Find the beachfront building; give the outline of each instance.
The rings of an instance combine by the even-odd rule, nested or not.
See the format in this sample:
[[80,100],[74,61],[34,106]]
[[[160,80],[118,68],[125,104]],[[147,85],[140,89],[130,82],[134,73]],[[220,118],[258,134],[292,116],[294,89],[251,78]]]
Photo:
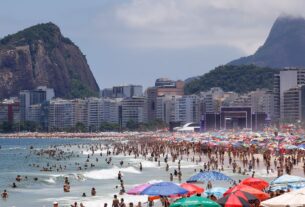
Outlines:
[[87,115],[86,113],[87,120],[86,125],[89,130],[98,130],[103,122],[104,122],[115,124],[119,124],[120,122],[120,118],[119,120],[120,114],[120,108],[122,99],[118,98],[113,99],[107,98],[90,98],[86,100],[87,108]]
[[28,120],[28,111],[30,106],[32,105],[41,104],[45,102],[50,100],[55,97],[55,94],[53,89],[52,88],[48,88],[45,86],[40,86],[33,90],[26,90],[20,91],[19,95],[20,105],[20,117],[21,121],[24,121]]
[[305,69],[292,68],[289,68],[281,70],[279,72],[274,75],[273,91],[274,95],[274,103],[275,113],[274,111],[275,117],[279,120],[283,120],[285,119],[284,108],[284,93],[290,89],[299,87],[300,85],[304,85],[305,83]]
[[33,104],[35,105],[30,105],[28,108],[26,116],[26,120],[29,121],[37,123],[41,123],[42,113],[42,105],[40,104]]
[[283,121],[292,123],[305,121],[305,85],[293,88],[291,88],[284,92],[283,107]]
[[102,100],[101,115],[101,122],[105,122],[115,124],[119,124],[120,122],[120,109],[122,104],[122,100],[124,99],[118,98],[111,99],[107,98]]
[[184,81],[178,80],[179,81],[175,81],[165,78],[160,78],[155,81],[155,85],[154,87],[150,87],[146,90],[146,94],[148,99],[148,119],[151,120],[155,120],[157,117],[157,97],[164,96],[164,95],[173,96],[183,96],[184,94]]
[[92,131],[98,130],[101,124],[101,113],[102,103],[102,99],[96,98],[91,98],[87,99],[87,121],[86,125],[89,130]]
[[71,100],[71,101],[74,106],[74,113],[75,124],[84,124],[82,125],[87,126],[88,121],[87,117],[88,111],[87,101],[82,99],[73,99],[75,100]]
[[147,109],[147,98],[145,97],[134,97],[130,98],[126,98],[122,100],[122,126],[125,128],[128,122],[132,122],[137,124],[142,123],[146,123],[148,122]]
[[174,105],[175,96],[165,95],[161,96],[158,96],[156,100],[156,119],[159,120],[163,121],[163,122],[168,124],[171,122],[172,112],[174,108],[175,104]]
[[49,104],[48,117],[48,125],[49,131],[70,129],[70,128],[74,127],[76,123],[75,120],[75,105],[72,101],[68,100],[60,99],[52,99]]
[[20,119],[20,113],[19,102],[14,99],[7,99],[0,102],[0,123],[6,122],[7,123],[12,124],[19,123]]
[[174,122],[178,122],[182,124],[191,123],[189,122],[199,123],[200,117],[200,100],[198,96],[194,95],[187,95],[183,96],[177,96],[173,99],[174,103],[174,106],[172,112],[172,116],[171,120]]

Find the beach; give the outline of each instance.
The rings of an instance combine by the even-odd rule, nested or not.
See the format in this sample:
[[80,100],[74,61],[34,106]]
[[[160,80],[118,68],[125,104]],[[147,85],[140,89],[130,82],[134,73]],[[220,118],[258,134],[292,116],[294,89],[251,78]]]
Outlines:
[[[252,134],[248,145],[248,137],[243,134],[244,145],[242,149],[236,146],[237,152],[241,152],[250,160],[252,155],[261,162],[255,165],[253,170],[244,173],[233,172],[232,163],[229,163],[228,153],[224,152],[223,163],[213,161],[221,159],[216,157],[215,148],[225,149],[221,143],[237,141],[233,144],[239,143],[241,134],[232,139],[232,133],[227,135],[220,141],[220,137],[225,135],[218,132],[219,137],[215,138],[216,134],[212,135],[165,133],[148,132],[144,133],[138,132],[130,132],[128,133],[96,133],[86,137],[81,134],[72,134],[58,133],[52,135],[39,134],[39,136],[31,136],[34,134],[4,136],[0,140],[0,154],[1,158],[0,185],[1,190],[7,189],[9,195],[8,199],[0,201],[0,206],[30,206],[34,207],[51,206],[56,201],[61,206],[69,206],[74,202],[82,203],[87,207],[97,207],[102,206],[106,203],[111,204],[114,193],[120,198],[124,198],[126,203],[141,201],[146,207],[147,196],[137,196],[124,194],[119,196],[121,188],[118,178],[119,171],[123,174],[124,185],[125,191],[139,184],[166,181],[170,181],[170,174],[180,169],[182,175],[180,181],[178,176],[173,176],[173,183],[181,183],[204,168],[204,164],[210,163],[210,170],[219,170],[237,182],[250,176],[255,170],[255,176],[270,181],[277,177],[277,171],[272,162],[268,173],[263,158],[263,149],[258,149],[251,155],[249,148],[252,140],[259,139],[266,135]],[[303,167],[304,160],[303,153],[298,163],[294,165],[290,174],[304,176]],[[233,160],[243,169],[248,169],[248,164],[243,167],[242,156],[235,155]],[[230,187],[233,182],[213,182],[213,186]],[[63,186],[67,177],[69,181],[70,192],[63,192]],[[211,153],[198,148],[198,146],[210,147]],[[96,188],[96,196],[90,196],[91,188]],[[19,174],[22,178],[20,182],[14,180]],[[275,145],[271,160],[275,158],[276,152]],[[14,181],[18,187],[15,188],[10,187]],[[273,145],[273,143],[264,145],[266,149]],[[206,189],[206,183],[200,185]],[[284,156],[289,156],[289,150]],[[81,197],[84,192],[87,197]],[[166,163],[169,168],[166,172]],[[285,139],[289,140],[288,135]],[[140,162],[142,166],[140,170]]]

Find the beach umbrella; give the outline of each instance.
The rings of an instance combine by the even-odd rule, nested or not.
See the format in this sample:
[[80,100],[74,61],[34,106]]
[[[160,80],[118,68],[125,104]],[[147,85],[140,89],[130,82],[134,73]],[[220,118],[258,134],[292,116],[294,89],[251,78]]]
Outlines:
[[266,200],[266,199],[270,198],[270,195],[259,190],[250,186],[242,184],[240,184],[231,188],[227,191],[224,193],[224,197],[225,196],[229,194],[239,190],[242,191],[247,192],[253,195],[258,198],[258,199],[262,201],[262,200]]
[[251,207],[251,206],[246,200],[241,197],[238,196],[234,194],[229,194],[217,200],[217,204],[218,203],[223,207]]
[[172,207],[219,207],[221,206],[217,203],[207,198],[196,196],[191,196],[193,197],[182,198],[177,200],[169,206]]
[[288,186],[287,185],[283,186],[275,185],[276,186],[271,186],[269,189],[270,192],[274,192],[279,190],[282,191],[280,190],[287,191],[288,190]]
[[288,184],[288,188],[290,189],[294,189],[293,190],[305,188],[305,183],[290,183],[292,184]]
[[299,149],[300,149],[304,150],[305,148],[305,144],[301,144],[296,147]]
[[258,198],[251,194],[247,192],[243,191],[236,191],[231,194],[233,194],[244,199],[245,200],[249,203],[252,204],[250,203],[260,202]]
[[228,190],[227,188],[219,187],[212,187],[214,188],[208,189],[206,190],[205,193],[207,196],[213,195],[217,197],[218,198],[222,197],[224,193]]
[[200,194],[204,192],[204,189],[196,185],[189,183],[184,183],[180,184],[180,186],[181,187],[187,190],[188,191],[190,192],[188,193],[189,195],[196,194]]
[[216,181],[234,181],[231,178],[222,173],[215,171],[203,171],[205,172],[200,172],[192,176],[188,179],[187,178],[187,183],[195,182],[199,182]]
[[250,186],[259,190],[262,190],[268,187],[269,185],[270,184],[266,181],[262,179],[249,177],[249,178],[244,179],[241,183],[242,184]]
[[292,175],[288,175],[286,174],[284,175],[283,175],[277,178],[272,181],[271,180],[271,185],[276,184],[285,184],[292,183],[301,182],[305,182],[305,178],[297,176]]
[[171,182],[162,182],[158,183],[152,184],[143,190],[140,194],[141,195],[160,196],[180,195],[183,195],[188,193],[189,192],[185,189]]
[[127,191],[127,194],[132,195],[140,195],[141,192],[149,186],[152,184],[146,183],[144,184],[138,185],[131,189]]
[[267,207],[287,207],[285,206],[295,207],[304,206],[305,204],[305,188],[297,190],[287,193],[281,195],[270,199],[262,202],[261,205]]

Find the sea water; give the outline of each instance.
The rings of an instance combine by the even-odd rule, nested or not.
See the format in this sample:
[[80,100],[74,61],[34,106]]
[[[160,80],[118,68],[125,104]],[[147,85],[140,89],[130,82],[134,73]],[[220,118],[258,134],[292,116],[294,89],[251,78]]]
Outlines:
[[[125,188],[127,190],[138,184],[152,182],[169,181],[169,173],[174,171],[177,167],[178,163],[169,162],[170,168],[168,172],[165,171],[165,164],[162,159],[159,167],[157,162],[145,160],[141,158],[136,159],[132,156],[126,156],[120,155],[112,157],[112,162],[109,166],[105,161],[106,155],[106,150],[97,150],[93,156],[88,147],[94,144],[100,144],[105,145],[110,143],[96,139],[46,139],[32,138],[12,139],[0,138],[0,191],[7,190],[10,197],[6,200],[0,200],[0,206],[31,207],[51,207],[54,201],[58,201],[61,207],[68,206],[74,202],[83,203],[87,207],[97,207],[104,206],[104,202],[110,205],[114,194],[118,194],[120,182],[117,179],[118,172],[121,171],[123,175]],[[46,156],[37,156],[30,153],[32,146],[35,150],[44,149],[48,149],[51,145],[59,146],[62,150],[68,153],[73,151],[77,155],[65,160],[58,161]],[[202,167],[202,163],[198,164],[185,160],[181,161],[182,183]],[[66,170],[61,172],[54,171],[50,172],[40,171],[42,166],[46,166],[46,163],[59,163],[63,166],[66,165]],[[79,171],[75,165],[76,162],[84,164],[88,155],[92,156],[89,163],[94,163],[95,167],[85,170]],[[124,197],[126,203],[142,201],[142,203],[147,201],[147,196],[133,196],[125,195],[118,198]],[[226,167],[224,173],[236,180],[248,177],[231,173],[232,169]],[[68,177],[71,185],[71,192],[67,193],[63,192],[64,177]],[[275,174],[264,174],[264,168],[255,172],[261,177],[270,180],[276,176]],[[221,186],[228,187],[232,183],[222,182],[215,182],[213,186]],[[17,175],[26,176],[29,178],[20,182],[15,181]],[[93,197],[90,194],[92,186],[96,189],[97,195]],[[142,162],[143,171],[139,171],[139,163]],[[14,181],[17,185],[17,188],[10,187]],[[83,148],[78,148],[77,145],[87,145]],[[39,168],[31,166],[34,162]],[[87,197],[82,197],[82,193],[86,193]],[[124,162],[123,166],[120,166],[120,161]],[[100,162],[94,162],[97,157]],[[39,178],[35,182],[34,178]],[[173,181],[178,183],[177,179]],[[102,158],[99,153],[103,154]]]

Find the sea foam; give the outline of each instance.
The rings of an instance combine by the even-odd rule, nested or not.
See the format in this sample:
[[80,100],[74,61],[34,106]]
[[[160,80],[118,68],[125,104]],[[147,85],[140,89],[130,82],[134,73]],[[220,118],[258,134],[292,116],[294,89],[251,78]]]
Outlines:
[[114,167],[113,168],[107,169],[95,170],[88,172],[84,173],[84,177],[92,179],[116,179],[119,172],[119,171],[127,173],[140,174],[141,172],[137,170],[133,167],[122,168]]

